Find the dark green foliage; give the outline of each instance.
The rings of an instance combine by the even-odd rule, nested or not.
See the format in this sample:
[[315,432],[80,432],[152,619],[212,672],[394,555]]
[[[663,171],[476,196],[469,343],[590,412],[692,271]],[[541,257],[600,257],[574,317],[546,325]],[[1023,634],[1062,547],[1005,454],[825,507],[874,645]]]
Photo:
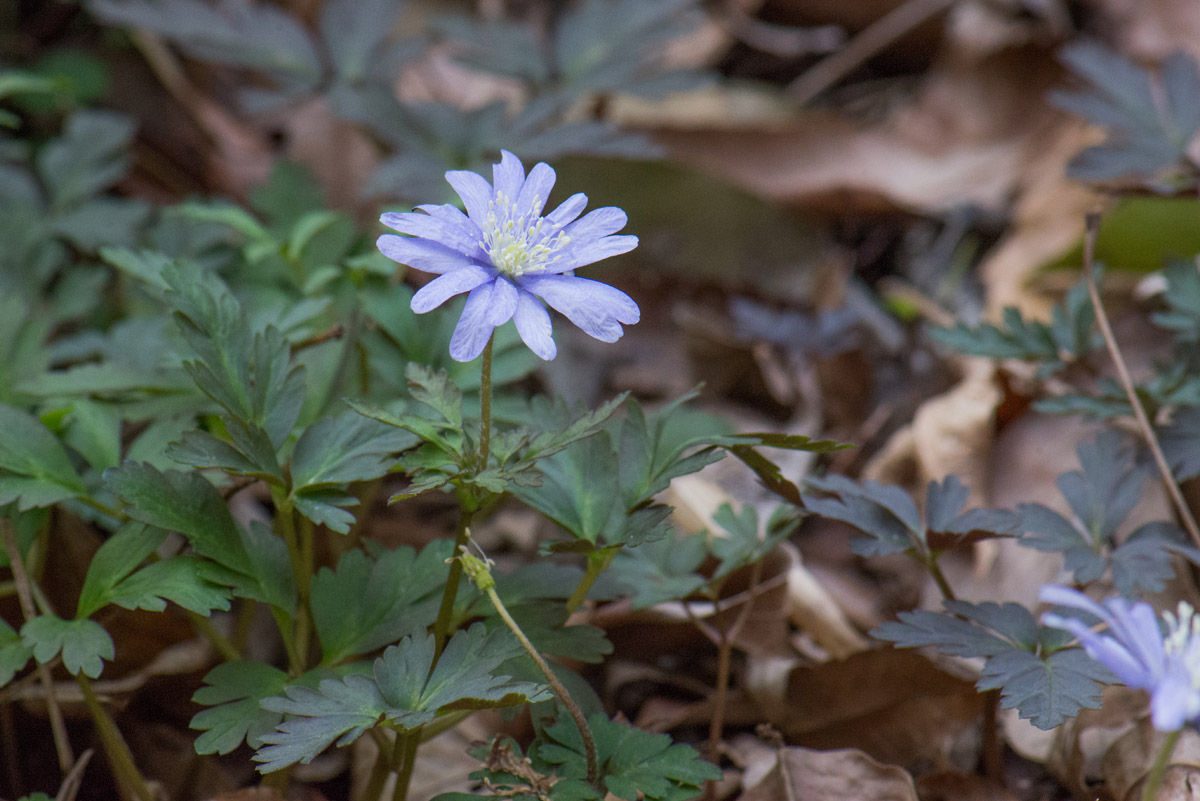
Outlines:
[[869,536],[851,541],[851,549],[863,556],[908,552],[918,554],[940,551],[981,538],[1011,536],[1016,533],[1017,519],[1010,511],[992,509],[961,510],[968,497],[968,489],[953,474],[941,482],[930,482],[927,487],[925,507],[926,521],[922,521],[915,504],[906,492],[898,487],[883,485],[873,481],[855,482],[842,476],[832,475],[809,480],[809,485],[824,495],[804,495],[805,506],[812,512],[847,523]]
[[60,441],[36,418],[24,411],[5,404],[0,404],[0,505],[16,502],[20,510],[49,506],[83,493],[85,488]]
[[288,682],[287,673],[266,664],[249,661],[230,661],[217,666],[204,677],[205,686],[193,693],[192,701],[207,707],[196,714],[190,724],[191,728],[202,731],[195,743],[197,754],[228,753],[245,742],[252,747],[260,747],[264,735],[274,730],[282,718],[280,713],[264,709],[260,705],[262,699],[280,694]]
[[1134,463],[1133,452],[1118,433],[1106,430],[1092,442],[1081,443],[1077,450],[1082,469],[1059,475],[1056,485],[1072,512],[1070,519],[1041,504],[1023,504],[1018,508],[1023,534],[1020,543],[1047,552],[1062,552],[1066,569],[1073,572],[1075,581],[1082,584],[1099,579],[1110,569],[1114,583],[1123,596],[1132,597],[1144,591],[1158,592],[1173,574],[1171,555],[1186,552],[1186,537],[1176,526],[1161,522],[1147,523],[1118,541],[1122,525],[1140,498],[1147,479],[1146,471]]
[[433,622],[440,588],[444,585],[448,569],[446,562],[452,550],[448,542],[435,542],[418,553],[406,546],[393,550],[377,550],[372,554],[356,549],[344,554],[335,571],[322,568],[313,579],[312,588],[313,617],[322,647],[324,665],[335,665],[350,656],[367,653],[417,631],[422,631]]
[[981,657],[985,660],[977,686],[981,690],[1000,689],[1002,707],[1015,709],[1041,729],[1049,729],[1076,715],[1081,707],[1099,708],[1099,683],[1112,680],[1111,674],[1078,648],[1063,650],[1070,637],[1060,630],[1040,626],[1029,611],[1018,604],[972,603],[946,600],[944,613],[922,610],[900,613],[898,622],[884,623],[872,632],[873,636],[893,642],[899,647],[934,646],[946,654],[962,657]]
[[91,560],[78,603],[76,617],[85,618],[110,603],[130,609],[163,610],[168,600],[198,614],[207,614],[214,609],[229,609],[228,591],[220,580],[220,573],[205,561],[179,556],[138,568],[165,539],[167,532],[162,529],[131,522],[124,526],[101,546]]
[[933,339],[953,349],[967,354],[1005,359],[1016,359],[1039,362],[1039,374],[1047,375],[1084,358],[1100,344],[1099,334],[1093,330],[1094,314],[1084,283],[1080,282],[1069,290],[1063,302],[1054,306],[1050,324],[1034,320],[1026,320],[1016,308],[1011,307],[1004,309],[1002,325],[982,324],[973,327],[960,323],[948,328],[929,328],[929,334]]
[[407,733],[433,720],[438,714],[455,710],[510,706],[544,698],[547,693],[537,685],[494,675],[493,670],[516,653],[516,644],[503,633],[487,633],[481,624],[452,636],[435,665],[433,635],[406,637],[375,660],[371,674],[322,680],[316,689],[292,685],[286,688],[286,695],[264,699],[263,708],[289,715],[274,732],[260,738],[265,745],[254,755],[262,772],[271,772],[298,761],[307,763],[332,743],[345,746],[359,737],[368,728],[379,723]]

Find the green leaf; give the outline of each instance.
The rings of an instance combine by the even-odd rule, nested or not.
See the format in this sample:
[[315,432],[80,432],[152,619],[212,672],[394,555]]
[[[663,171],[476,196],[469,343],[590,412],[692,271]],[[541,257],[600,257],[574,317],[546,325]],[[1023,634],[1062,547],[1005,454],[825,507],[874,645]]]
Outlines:
[[189,727],[202,731],[194,743],[198,754],[229,753],[244,741],[252,747],[261,746],[263,736],[275,729],[282,717],[280,713],[269,711],[260,706],[260,700],[281,693],[289,680],[284,671],[259,662],[235,661],[218,665],[204,677],[205,686],[197,690],[192,697],[193,702],[210,707],[195,714]]
[[204,469],[217,468],[231,474],[257,478],[277,487],[284,487],[284,481],[274,451],[262,430],[257,428],[248,431],[235,420],[225,418],[227,430],[241,427],[251,442],[256,439],[250,431],[261,434],[261,441],[267,447],[253,448],[253,455],[249,455],[241,449],[204,431],[185,431],[178,442],[171,443],[167,449],[167,456],[178,463]]
[[[705,781],[720,779],[720,769],[701,759],[695,749],[683,744],[674,744],[667,734],[652,734],[622,723],[615,722],[602,715],[592,715],[587,721],[595,743],[602,784],[609,793],[628,801],[651,800],[683,801],[698,796]],[[556,723],[544,730],[545,742],[537,745],[534,751],[534,768],[544,765],[553,766],[561,778],[560,782],[585,779],[586,775],[586,759],[581,735],[571,719],[563,714]],[[581,787],[582,795],[569,797],[588,798],[603,798],[595,789]],[[559,788],[556,784],[554,798],[561,798]]]
[[64,210],[102,191],[117,181],[126,171],[129,159],[128,146],[134,134],[134,124],[129,118],[112,112],[81,109],[68,118],[62,135],[44,146],[37,158],[37,165],[43,184],[49,191],[53,207],[57,210]]
[[703,537],[697,534],[677,537],[667,537],[643,543],[631,548],[623,548],[617,553],[611,566],[611,573],[620,588],[632,594],[633,608],[643,609],[663,602],[684,599],[704,586],[707,580],[696,572],[708,554]]
[[7,685],[19,671],[23,669],[33,654],[33,648],[23,642],[19,634],[0,618],[0,687]]
[[285,543],[257,524],[244,531],[237,526],[219,492],[200,474],[169,470],[161,471],[148,464],[127,462],[117,468],[111,468],[104,473],[104,481],[109,491],[128,502],[125,511],[132,519],[160,528],[184,534],[195,550],[228,570],[221,580],[235,585],[240,594],[261,600],[285,610],[295,608],[295,593]]
[[283,696],[264,699],[262,707],[291,716],[262,739],[265,744],[254,756],[261,772],[271,772],[298,761],[307,763],[331,744],[347,745],[372,726],[383,722],[402,731],[409,731],[432,720],[439,713],[461,709],[478,709],[514,705],[549,697],[549,693],[533,683],[512,681],[506,676],[491,675],[493,670],[516,652],[516,644],[507,638],[507,632],[488,634],[480,623],[465,631],[459,630],[448,642],[434,668],[434,636],[406,637],[375,660],[372,677],[352,675],[339,680],[322,680],[316,690],[290,685]]
[[72,401],[64,440],[82,455],[95,470],[100,471],[117,465],[121,458],[121,421],[119,413],[113,406],[83,399]]
[[863,481],[861,485],[842,476],[831,475],[823,478],[809,478],[809,485],[831,497],[804,495],[804,504],[811,512],[847,523],[868,535],[869,539],[857,539],[851,542],[851,549],[861,555],[882,555],[905,552],[924,543],[925,529],[912,499],[899,487],[883,485],[873,481]]
[[247,431],[261,427],[266,433],[273,448],[278,449],[291,432],[305,399],[304,366],[292,364],[290,347],[276,327],[268,326],[260,331],[253,330],[239,303],[212,272],[182,269],[177,263],[166,267],[162,276],[172,288],[165,296],[175,307],[175,317],[181,332],[199,358],[183,363],[197,386],[243,424]]
[[136,523],[129,523],[124,525],[104,543],[100,547],[92,557],[78,600],[76,618],[86,618],[111,601],[115,587],[144,561],[165,539],[167,531]]
[[198,0],[168,0],[161,2],[146,0],[89,0],[89,11],[107,23],[150,30],[175,42],[191,55],[198,59],[265,71],[289,91],[307,91],[316,85],[323,72],[320,57],[308,32],[300,21],[280,8],[223,0],[215,4]]
[[98,677],[102,670],[102,659],[112,660],[115,652],[112,639],[100,624],[88,619],[64,620],[52,615],[42,615],[27,621],[21,628],[21,638],[26,647],[32,648],[34,657],[41,663],[45,664],[53,659],[61,652],[64,666],[72,674],[83,673],[92,678]]
[[428,626],[435,616],[441,588],[450,569],[444,561],[451,555],[452,544],[439,541],[426,546],[418,555],[412,548],[403,547],[369,556],[358,548],[347,553],[339,561],[336,571],[323,567],[312,580],[311,607],[326,666],[336,664],[350,656],[369,652]]
[[0,505],[17,501],[21,512],[35,507],[47,506],[84,493],[85,488],[58,439],[38,420],[26,412],[6,404],[0,404],[0,469],[14,475],[0,475]]
[[290,461],[293,486],[298,490],[335,487],[341,487],[351,482],[375,479],[385,474],[394,460],[392,455],[417,444],[417,437],[361,415],[348,412],[318,420],[306,429],[297,442]]
[[127,502],[126,513],[132,518],[149,525],[183,534],[198,553],[234,570],[245,570],[249,560],[236,526],[225,502],[215,487],[197,472],[161,471],[147,464],[128,462],[104,472],[104,481],[110,491]]

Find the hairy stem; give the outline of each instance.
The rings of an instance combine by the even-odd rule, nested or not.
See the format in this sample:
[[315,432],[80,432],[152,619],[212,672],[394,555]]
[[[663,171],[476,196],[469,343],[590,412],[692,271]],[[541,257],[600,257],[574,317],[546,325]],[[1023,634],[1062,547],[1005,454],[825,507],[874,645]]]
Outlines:
[[1162,782],[1172,754],[1183,729],[1177,729],[1167,735],[1146,780],[1141,796],[1142,801],[1155,801],[1158,790]]
[[600,776],[594,739],[582,711],[546,661],[528,639],[520,627],[510,614],[495,589],[495,582],[487,563],[467,553],[464,546],[460,551],[457,561],[463,564],[464,569],[480,590],[486,594],[498,614],[511,631],[545,677],[560,702],[565,707],[580,731],[585,751],[587,770],[587,781],[597,789]]
[[1097,324],[1133,412],[1136,423],[1152,455],[1160,473],[1164,486],[1180,518],[1181,522],[1195,545],[1200,548],[1200,530],[1182,494],[1158,442],[1151,423],[1137,394],[1129,371],[1117,343],[1102,303],[1095,277],[1094,262],[1094,250],[1099,231],[1100,215],[1093,213],[1087,216],[1087,230],[1084,245],[1084,271],[1089,295],[1095,314]]
[[489,339],[483,353],[481,371],[480,400],[481,418],[481,428],[479,446],[479,470],[486,470],[490,453],[492,384],[492,361],[494,337],[494,333]]
[[[452,559],[439,610],[434,626],[435,644],[434,667],[439,658],[446,641],[450,635],[454,604],[457,594],[463,570],[461,562],[457,559]],[[466,505],[461,505],[460,514],[454,547],[456,553],[466,546],[469,538],[469,526],[473,513]],[[460,499],[460,503],[464,503],[464,499]]]
[[[54,684],[49,668],[41,663],[37,663],[36,672],[44,690],[49,718],[60,769],[64,775],[69,773],[75,760],[65,727],[65,722],[54,691]],[[17,545],[10,520],[0,518],[0,536],[5,554],[8,558],[22,614],[25,620],[29,620],[37,616],[30,579],[25,569],[20,550]]]
[[294,508],[290,498],[281,490],[272,488],[272,498],[275,508],[275,530],[284,541],[288,551],[298,598],[297,609],[290,621],[285,620],[276,610],[272,610],[283,634],[289,661],[289,673],[293,678],[302,674],[307,667],[307,654],[310,631],[310,614],[308,606],[309,588],[311,580],[313,552],[311,524],[303,526],[301,532],[297,532]]

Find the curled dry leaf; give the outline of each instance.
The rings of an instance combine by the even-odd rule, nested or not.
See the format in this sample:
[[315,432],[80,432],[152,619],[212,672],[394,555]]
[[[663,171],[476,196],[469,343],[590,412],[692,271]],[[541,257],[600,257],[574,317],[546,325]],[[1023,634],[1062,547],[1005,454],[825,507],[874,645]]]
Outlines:
[[911,777],[900,767],[880,763],[858,750],[817,751],[800,747],[779,749],[776,765],[760,782],[742,794],[737,801],[789,801],[793,799],[811,801],[917,801],[918,797]]
[[762,708],[768,719],[790,742],[818,748],[860,747],[874,758],[909,767],[971,767],[977,758],[978,726],[985,699],[977,693],[971,680],[948,672],[915,651],[882,648],[859,653],[845,660],[795,668],[790,674],[785,701]]

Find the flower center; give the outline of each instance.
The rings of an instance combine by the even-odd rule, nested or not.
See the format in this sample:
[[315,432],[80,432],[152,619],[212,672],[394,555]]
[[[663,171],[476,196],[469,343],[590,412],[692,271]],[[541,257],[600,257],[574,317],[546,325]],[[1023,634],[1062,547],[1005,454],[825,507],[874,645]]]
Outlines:
[[1164,650],[1166,654],[1180,658],[1192,680],[1193,687],[1200,690],[1200,618],[1190,604],[1181,601],[1178,606],[1178,615],[1168,612],[1163,613],[1168,625],[1164,638]]
[[517,208],[515,202],[503,193],[497,192],[489,203],[487,215],[481,226],[483,237],[479,244],[488,255],[493,265],[501,272],[512,277],[545,272],[570,239],[559,226],[549,222],[531,207],[523,212]]

